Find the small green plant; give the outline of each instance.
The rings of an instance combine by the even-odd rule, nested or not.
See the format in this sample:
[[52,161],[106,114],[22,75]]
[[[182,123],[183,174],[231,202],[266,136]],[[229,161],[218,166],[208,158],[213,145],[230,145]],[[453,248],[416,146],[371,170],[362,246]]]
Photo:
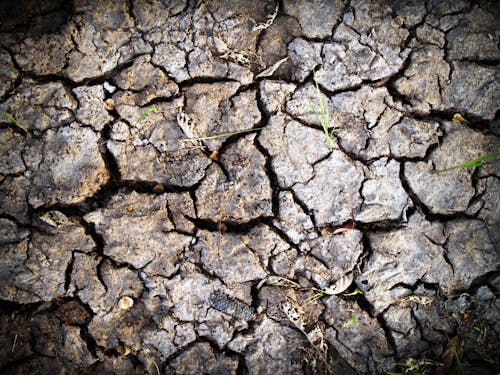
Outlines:
[[343,326],[344,328],[351,327],[357,327],[358,321],[354,313],[351,313],[351,317],[348,322],[346,322]]
[[345,296],[353,296],[363,294],[363,291],[358,288],[357,288],[351,293],[347,293],[343,295]]
[[136,121],[134,125],[135,126],[137,126],[141,122],[152,112],[156,110],[156,105],[153,104],[147,108],[141,113],[139,117]]
[[459,164],[443,170],[438,170],[434,173],[440,174],[441,173],[450,171],[458,169],[467,168],[478,167],[480,166],[490,159],[497,157],[500,153],[500,152],[495,152],[497,153],[491,153],[465,163]]
[[15,125],[27,133],[28,131],[26,127],[24,126],[18,121],[10,114],[6,112],[2,111],[0,111],[2,114],[7,120]]
[[311,69],[313,73],[313,79],[315,84],[317,96],[319,101],[319,110],[309,101],[309,106],[312,112],[313,112],[320,117],[320,121],[323,128],[324,133],[326,137],[329,148],[333,149],[334,145],[333,136],[335,130],[330,128],[329,118],[329,114],[321,95],[321,93],[317,79],[315,69],[313,66]]
[[214,139],[232,136],[233,135],[244,133],[251,132],[263,129],[262,127],[260,128],[253,128],[240,130],[232,132],[225,133],[221,133],[209,136],[204,137],[192,138],[185,138],[179,140],[182,142],[197,141],[201,141]]
[[387,372],[388,375],[427,375],[427,373],[422,371],[421,370],[419,364],[410,362],[409,360],[407,363],[398,363],[397,366],[401,368],[403,372]]

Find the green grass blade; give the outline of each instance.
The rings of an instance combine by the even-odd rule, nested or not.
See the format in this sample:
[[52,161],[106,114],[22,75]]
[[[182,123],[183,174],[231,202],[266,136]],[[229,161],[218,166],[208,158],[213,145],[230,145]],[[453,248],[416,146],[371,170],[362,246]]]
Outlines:
[[244,133],[251,132],[263,129],[262,127],[258,128],[253,128],[235,131],[233,132],[215,134],[210,136],[194,138],[186,138],[180,139],[181,142],[196,141],[201,141],[214,139],[232,136],[233,135]]
[[151,105],[151,106],[145,109],[141,114],[135,123],[134,126],[136,126],[141,122],[152,112],[156,110],[156,105]]
[[470,161],[460,164],[454,166],[443,170],[440,170],[436,171],[437,174],[458,169],[476,167],[478,167],[485,163],[488,160],[497,157],[500,153],[500,152],[495,152],[497,153],[491,153]]
[[6,112],[2,111],[0,111],[8,121],[12,123],[27,133],[28,131],[29,130],[20,123],[10,114]]

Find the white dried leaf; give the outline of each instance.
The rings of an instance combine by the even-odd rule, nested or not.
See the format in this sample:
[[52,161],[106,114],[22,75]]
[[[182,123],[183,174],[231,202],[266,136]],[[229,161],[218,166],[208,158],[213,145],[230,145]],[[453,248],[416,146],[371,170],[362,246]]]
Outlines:
[[328,287],[322,290],[325,294],[332,295],[340,294],[341,293],[348,289],[349,287],[352,283],[354,278],[353,273],[349,273],[344,276]]
[[280,60],[270,67],[266,69],[257,75],[256,78],[260,78],[272,76],[277,69],[286,61],[288,60],[288,57],[286,57]]

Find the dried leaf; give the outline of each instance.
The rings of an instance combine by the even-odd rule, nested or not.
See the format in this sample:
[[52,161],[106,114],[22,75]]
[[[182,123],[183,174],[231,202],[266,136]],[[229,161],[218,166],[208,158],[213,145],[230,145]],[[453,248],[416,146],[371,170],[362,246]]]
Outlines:
[[351,284],[352,284],[353,280],[354,277],[352,272],[347,274],[328,287],[322,290],[325,294],[332,295],[340,294],[341,293],[348,289]]
[[281,308],[282,310],[293,325],[305,334],[304,328],[304,324],[297,309],[293,307],[291,303],[287,301],[286,301],[282,303]]
[[454,123],[461,124],[470,124],[470,122],[465,119],[461,114],[457,113],[453,116],[452,120]]
[[286,61],[288,60],[288,57],[286,57],[280,60],[270,67],[266,69],[257,75],[256,78],[260,78],[272,76],[277,69]]

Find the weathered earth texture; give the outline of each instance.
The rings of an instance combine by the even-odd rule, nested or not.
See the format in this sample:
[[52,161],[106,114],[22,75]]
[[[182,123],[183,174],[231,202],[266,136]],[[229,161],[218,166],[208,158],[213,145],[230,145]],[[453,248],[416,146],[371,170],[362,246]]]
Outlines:
[[[499,3],[495,1],[284,0],[116,1],[18,1],[1,1],[0,48],[0,249],[0,372],[6,374],[313,374],[380,374],[416,366],[421,372],[451,374],[461,365],[465,373],[494,374],[500,370],[499,175],[498,160],[492,159],[481,166],[436,172],[499,151]],[[332,148],[322,130],[321,118],[311,107],[320,108],[315,76],[334,131]],[[236,134],[199,141],[185,140],[222,133]]]

